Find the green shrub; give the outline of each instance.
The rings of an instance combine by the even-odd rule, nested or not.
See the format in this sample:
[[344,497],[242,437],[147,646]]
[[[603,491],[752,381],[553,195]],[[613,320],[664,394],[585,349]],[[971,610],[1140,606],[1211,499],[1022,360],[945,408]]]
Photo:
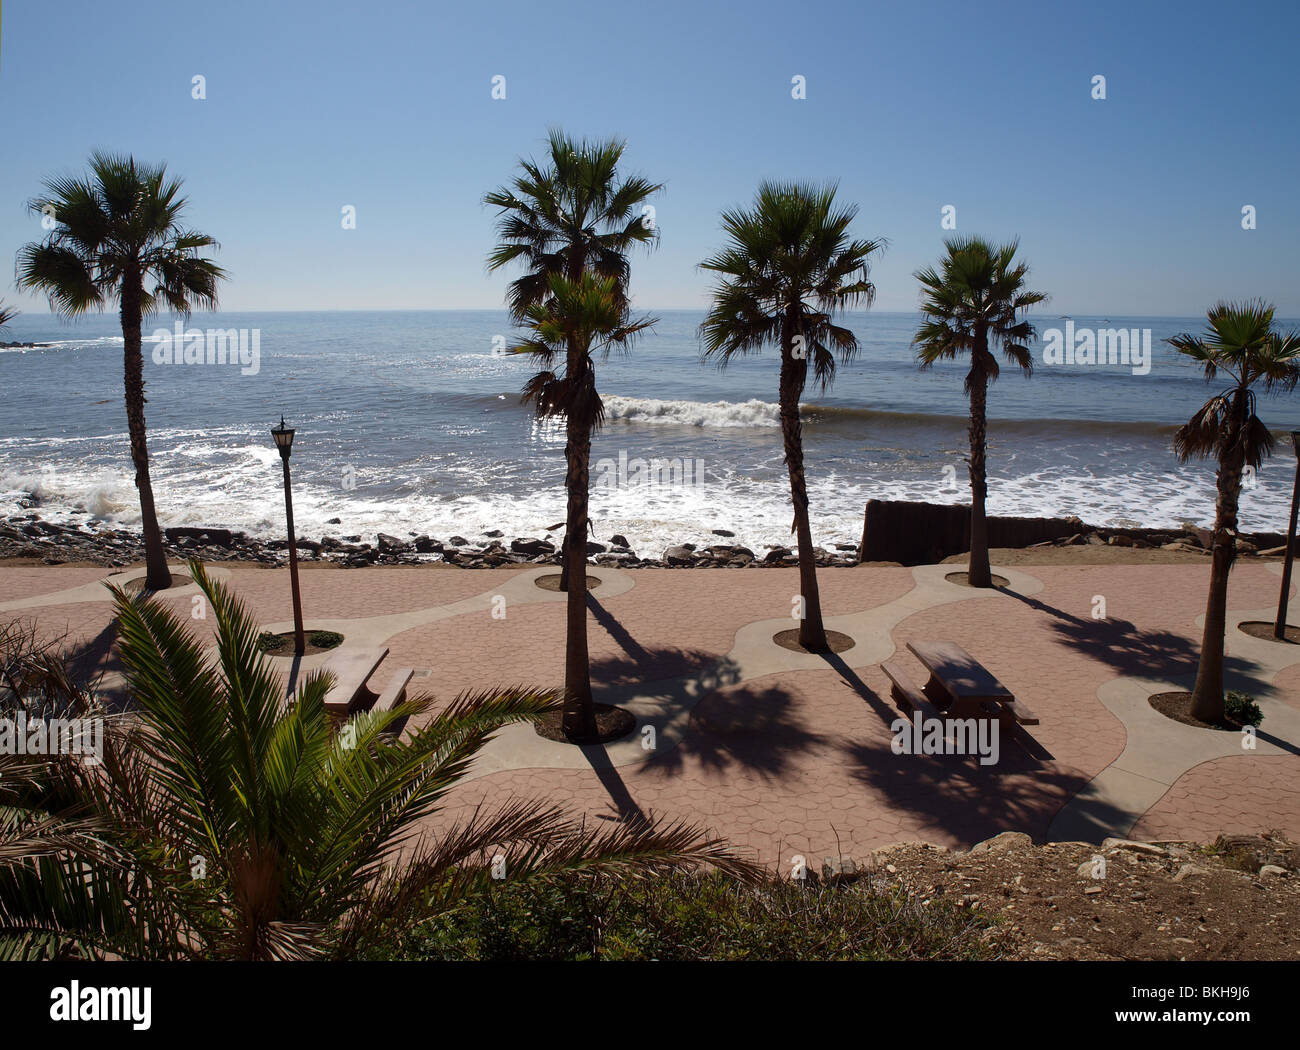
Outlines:
[[419,923],[383,952],[383,957],[428,960],[825,960],[970,959],[996,958],[998,953],[988,936],[996,920],[939,900],[926,905],[897,888],[873,888],[863,881],[847,886],[804,885],[775,881],[751,887],[724,876],[684,874],[633,882],[590,876],[505,885],[453,912]]
[[1236,690],[1227,691],[1225,699],[1225,711],[1228,718],[1242,725],[1259,726],[1263,718],[1263,714],[1259,706],[1253,697]]
[[[264,653],[273,654],[284,652],[291,648],[291,635],[277,634],[268,631],[264,631],[259,634],[257,645]],[[332,649],[342,644],[343,636],[337,632],[320,630],[306,633],[306,642],[319,649]]]
[[258,647],[265,653],[274,653],[282,650],[288,648],[288,644],[287,639],[268,631],[264,631],[259,634],[257,642]]

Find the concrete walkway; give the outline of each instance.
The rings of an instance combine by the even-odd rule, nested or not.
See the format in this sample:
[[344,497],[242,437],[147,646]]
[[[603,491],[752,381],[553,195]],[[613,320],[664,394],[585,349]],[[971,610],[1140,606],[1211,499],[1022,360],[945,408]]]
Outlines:
[[[1234,628],[1243,619],[1268,619],[1277,584],[1275,565],[1238,566],[1230,591],[1229,684],[1254,693],[1266,717],[1250,751],[1237,736],[1173,723],[1146,704],[1151,692],[1190,688],[1200,631],[1190,609],[1201,609],[1209,570],[1202,566],[998,568],[1008,587],[979,592],[944,579],[961,566],[821,571],[826,627],[852,637],[855,645],[834,657],[794,652],[773,643],[773,635],[796,624],[785,612],[798,581],[795,570],[621,570],[591,565],[593,678],[598,700],[619,703],[638,717],[637,733],[607,745],[580,748],[545,740],[526,725],[507,727],[483,752],[470,772],[466,806],[488,796],[520,792],[570,800],[577,809],[623,819],[656,803],[673,815],[706,822],[725,837],[749,842],[767,856],[784,858],[793,847],[826,851],[911,837],[959,845],[1011,827],[1043,838],[1092,841],[1131,834],[1149,812],[1163,831],[1195,816],[1179,786],[1212,766],[1230,798],[1259,799],[1257,780],[1300,771],[1300,703],[1273,680],[1300,660],[1300,647],[1250,638]],[[558,571],[550,566],[518,570],[470,571],[432,568],[304,571],[306,609],[351,608],[369,615],[308,617],[307,628],[340,631],[349,646],[389,645],[395,661],[424,666],[412,689],[439,694],[514,682],[557,686],[563,651],[563,594],[538,587],[535,579]],[[985,771],[968,758],[894,755],[889,747],[894,709],[879,665],[916,638],[956,640],[973,652],[1042,717],[1022,749],[1005,740],[999,766]],[[99,579],[61,587],[57,568],[0,568],[0,603],[0,614],[33,617],[45,628],[89,635],[112,630],[108,593]],[[286,572],[232,564],[215,568],[272,631],[288,631]],[[1274,788],[1267,811],[1226,812],[1241,827],[1300,829],[1300,788],[1279,796]],[[193,585],[160,596],[179,610],[193,605]],[[1112,618],[1092,621],[1087,603],[1108,595]],[[119,584],[144,574],[138,568],[106,577]],[[307,671],[329,658],[323,653],[301,661]]]

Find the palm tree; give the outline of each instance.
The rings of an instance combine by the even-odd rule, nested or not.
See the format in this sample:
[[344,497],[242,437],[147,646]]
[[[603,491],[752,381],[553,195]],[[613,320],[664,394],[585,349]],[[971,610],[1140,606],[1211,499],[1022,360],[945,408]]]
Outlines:
[[[504,726],[554,711],[560,698],[531,689],[490,690],[458,697],[418,729],[398,735],[399,723],[430,710],[428,699],[416,698],[390,711],[355,715],[344,732],[334,733],[322,701],[333,680],[323,672],[309,674],[286,703],[281,681],[257,645],[258,627],[235,597],[193,560],[189,569],[215,615],[216,652],[190,634],[186,622],[162,601],[113,589],[126,684],[137,708],[106,731],[101,763],[88,768],[54,755],[41,775],[65,785],[61,792],[24,792],[5,775],[0,788],[23,799],[28,812],[15,834],[0,809],[0,957],[47,957],[73,954],[155,959],[228,958],[246,959],[353,958],[382,947],[392,931],[449,909],[494,886],[494,874],[515,880],[579,871],[642,875],[708,864],[742,878],[758,877],[759,870],[692,826],[645,821],[596,830],[566,818],[559,807],[517,798],[446,824],[416,840],[422,823],[439,811],[482,747]],[[79,807],[45,805],[50,794],[80,802]]]
[[791,486],[803,608],[798,641],[808,651],[826,651],[828,644],[822,618],[810,521],[799,408],[811,360],[813,374],[823,392],[833,382],[838,360],[848,362],[860,348],[853,332],[832,322],[837,311],[873,303],[875,290],[868,278],[870,257],[884,246],[884,240],[849,240],[848,229],[858,210],[854,206],[836,207],[834,183],[819,188],[805,183],[761,183],[751,210],[732,209],[722,214],[722,226],[729,238],[727,246],[700,266],[721,275],[712,293],[713,305],[699,328],[705,357],[715,357],[724,368],[734,356],[755,353],[770,345],[780,350],[779,404],[786,463]]
[[[571,536],[585,536],[588,522],[589,464],[592,433],[604,423],[604,407],[596,388],[594,351],[607,357],[612,348],[627,349],[635,336],[657,322],[652,318],[632,319],[614,277],[599,278],[586,271],[576,281],[559,274],[550,275],[547,299],[528,306],[526,325],[532,336],[511,349],[513,353],[532,355],[544,367],[525,385],[524,400],[534,404],[539,417],[565,419],[568,449],[566,483],[568,498],[567,521]],[[597,731],[589,668],[585,571],[586,544],[574,542],[564,549],[572,583],[567,592],[567,629],[563,726],[567,736],[576,741],[595,738]]]
[[54,227],[44,240],[27,244],[19,251],[17,286],[46,293],[53,311],[69,318],[118,302],[124,342],[125,400],[131,451],[140,503],[147,570],[146,586],[156,591],[170,586],[170,580],[150,479],[144,408],[146,402],[142,354],[142,320],[162,307],[186,318],[194,305],[216,309],[218,281],[226,277],[225,271],[198,253],[218,246],[211,236],[183,228],[179,220],[188,200],[180,196],[181,180],[167,177],[165,165],[138,164],[134,157],[92,152],[87,177],[56,177],[45,180],[45,195],[28,202],[31,212],[54,217]]
[[18,311],[14,309],[4,307],[2,299],[0,302],[0,331],[17,315]]
[[1236,556],[1238,504],[1244,466],[1259,467],[1263,457],[1271,454],[1274,438],[1256,414],[1256,384],[1267,392],[1293,390],[1300,379],[1300,333],[1279,334],[1272,327],[1274,307],[1259,300],[1243,303],[1219,303],[1207,312],[1208,326],[1204,336],[1182,334],[1168,340],[1170,346],[1199,364],[1208,382],[1224,371],[1232,384],[1209,400],[1174,434],[1174,449],[1181,462],[1213,456],[1218,460],[1216,506],[1212,552],[1211,578],[1198,671],[1192,695],[1191,715],[1207,723],[1222,723],[1225,716],[1223,675],[1228,575]]
[[913,339],[922,370],[941,360],[953,360],[965,352],[971,359],[964,386],[970,401],[969,470],[972,493],[968,582],[973,587],[992,587],[986,516],[986,405],[988,384],[999,377],[999,364],[990,347],[999,348],[1009,363],[1020,368],[1027,378],[1032,372],[1032,357],[1026,344],[1034,338],[1035,328],[1023,317],[1030,306],[1046,301],[1047,295],[1025,289],[1028,264],[1014,261],[1019,241],[996,246],[978,237],[948,239],[941,274],[930,266],[914,274],[922,285],[921,312],[924,318]]
[[[486,195],[483,202],[500,209],[496,228],[500,243],[487,259],[490,273],[518,261],[527,271],[509,285],[506,299],[513,321],[524,325],[530,307],[545,301],[551,293],[550,278],[558,274],[577,282],[585,271],[614,281],[614,300],[626,310],[628,304],[629,252],[635,245],[653,246],[659,233],[649,214],[646,201],[664,187],[636,175],[621,178],[617,169],[627,144],[615,139],[593,141],[573,139],[555,128],[548,134],[548,166],[521,160],[522,173],[509,184]],[[585,566],[587,534],[569,519],[562,546],[561,590],[567,590],[571,576],[568,548],[573,543],[583,551],[581,564]],[[571,459],[576,449],[566,444],[566,461]],[[580,472],[585,475],[590,465],[583,463]],[[585,580],[585,569],[577,574]]]

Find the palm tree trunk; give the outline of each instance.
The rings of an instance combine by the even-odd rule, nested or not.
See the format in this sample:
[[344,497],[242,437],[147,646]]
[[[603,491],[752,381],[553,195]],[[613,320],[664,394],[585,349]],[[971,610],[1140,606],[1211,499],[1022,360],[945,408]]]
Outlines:
[[596,733],[593,696],[590,681],[587,625],[586,544],[575,539],[587,535],[589,489],[590,423],[570,417],[567,422],[570,449],[566,479],[568,497],[567,536],[564,558],[569,577],[567,596],[567,628],[565,674],[566,696],[562,720],[563,729],[570,738],[594,737]]
[[986,475],[986,421],[987,376],[973,367],[970,388],[970,410],[971,414],[969,430],[970,456],[969,470],[971,489],[970,551],[968,570],[969,586],[985,588],[992,587],[992,578],[989,558],[986,507],[987,486]]
[[791,357],[788,347],[783,350],[780,392],[780,414],[786,461],[790,480],[798,547],[800,586],[804,616],[800,623],[799,640],[802,647],[810,651],[824,652],[829,649],[821,612],[814,550],[812,542],[799,410],[799,398],[805,366],[801,368]]
[[[561,592],[568,592],[571,575],[571,563],[570,550],[575,534],[575,525],[570,515],[561,546],[561,568],[559,588]],[[569,281],[576,282],[580,280],[585,266],[585,253],[580,241],[569,245],[565,274]],[[567,348],[567,366],[569,375],[574,375],[579,351],[570,338]],[[566,477],[573,467],[572,460],[575,451],[571,438],[565,445]],[[585,523],[578,542],[582,552],[582,573],[585,581],[585,558],[587,533]],[[584,473],[589,470],[590,430],[588,433],[587,456],[584,456],[582,465]],[[585,582],[583,588],[585,601]]]
[[1236,554],[1238,505],[1244,454],[1239,442],[1245,406],[1244,392],[1239,390],[1233,405],[1233,436],[1226,443],[1227,450],[1221,458],[1217,480],[1216,512],[1213,539],[1210,589],[1207,601],[1200,659],[1192,696],[1191,715],[1207,723],[1222,723],[1225,717],[1224,686],[1224,659],[1228,577]]
[[123,279],[120,306],[120,315],[124,341],[125,399],[131,451],[141,509],[141,525],[145,549],[146,569],[146,588],[160,591],[169,587],[171,580],[156,512],[149,470],[149,459],[146,440],[145,404],[142,351],[142,277],[138,270],[128,269]]

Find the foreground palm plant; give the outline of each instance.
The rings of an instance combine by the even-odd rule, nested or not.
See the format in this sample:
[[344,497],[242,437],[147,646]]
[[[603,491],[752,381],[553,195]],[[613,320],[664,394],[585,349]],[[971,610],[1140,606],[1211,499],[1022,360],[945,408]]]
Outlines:
[[86,820],[30,858],[6,846],[18,836],[0,822],[0,954],[50,957],[71,954],[159,959],[210,958],[266,959],[339,958],[380,950],[394,931],[447,910],[496,883],[580,870],[638,876],[707,864],[745,878],[756,870],[692,826],[649,822],[592,830],[565,818],[557,806],[517,799],[427,829],[476,755],[501,727],[555,710],[559,698],[536,690],[496,690],[462,695],[415,729],[398,736],[398,723],[431,710],[418,698],[389,711],[359,714],[336,734],[323,704],[331,676],[313,672],[287,700],[280,679],[257,647],[258,629],[241,604],[196,561],[189,568],[217,622],[215,653],[189,634],[186,623],[161,601],[114,590],[122,660],[134,708],[105,734],[102,761],[91,765],[51,758],[40,775],[59,789],[18,792],[28,825],[50,811],[65,822],[82,813]]
[[[604,423],[604,408],[596,387],[594,353],[607,356],[612,348],[626,349],[637,334],[657,323],[651,318],[631,319],[614,278],[597,278],[586,272],[576,281],[555,274],[549,279],[550,298],[527,308],[527,329],[532,334],[511,351],[535,358],[544,368],[530,379],[524,390],[524,401],[533,403],[540,418],[564,418],[570,451],[566,481],[570,535],[585,536],[588,520],[590,450],[593,432]],[[567,545],[564,554],[571,582],[567,595],[567,622],[564,705],[562,723],[565,734],[575,741],[594,738],[597,732],[589,666],[585,572],[586,556],[585,542]]]
[[837,361],[848,362],[860,348],[853,332],[832,322],[836,312],[873,303],[875,290],[868,278],[870,257],[884,246],[881,240],[850,240],[848,231],[857,207],[836,207],[834,184],[822,188],[801,184],[762,183],[752,209],[724,211],[721,223],[730,240],[722,251],[702,263],[702,268],[721,275],[713,293],[713,304],[700,329],[705,357],[715,357],[723,368],[734,357],[774,346],[780,351],[779,405],[785,456],[793,503],[803,610],[799,643],[812,652],[829,648],[821,611],[810,520],[799,409],[811,361],[814,377],[824,392],[834,379]]
[[[659,237],[647,200],[664,187],[637,175],[621,177],[618,169],[626,144],[615,139],[594,141],[577,140],[554,128],[548,135],[548,164],[544,167],[533,161],[520,161],[522,172],[510,184],[485,195],[484,203],[500,209],[497,228],[500,243],[488,258],[489,272],[520,262],[527,271],[508,286],[507,303],[513,321],[527,325],[531,308],[545,302],[552,294],[550,279],[558,275],[577,283],[585,272],[612,281],[614,302],[624,311],[629,307],[630,250],[639,245],[652,247]],[[567,549],[574,544],[585,553],[588,536],[584,527],[569,519],[562,545],[561,589],[567,591],[571,577],[585,581],[585,570],[572,577]],[[571,443],[565,447],[566,462],[581,452]],[[577,472],[585,475],[590,465],[584,461]],[[579,352],[576,347],[567,347],[571,355]]]
[[1213,456],[1217,461],[1217,494],[1212,547],[1211,577],[1198,670],[1192,697],[1191,715],[1205,722],[1220,724],[1225,718],[1224,649],[1228,577],[1236,556],[1238,507],[1244,467],[1258,469],[1264,457],[1271,454],[1275,439],[1256,414],[1256,385],[1267,392],[1291,391],[1300,379],[1300,332],[1281,334],[1273,329],[1274,307],[1259,301],[1244,303],[1219,303],[1209,311],[1205,335],[1181,334],[1167,341],[1174,349],[1198,363],[1208,381],[1213,381],[1221,370],[1232,380],[1228,387],[1210,399],[1174,434],[1174,449],[1181,462]]
[[188,201],[180,196],[181,180],[167,177],[165,165],[138,164],[133,158],[95,152],[90,156],[88,178],[56,177],[45,180],[45,194],[29,202],[28,209],[54,224],[46,239],[25,245],[18,254],[17,287],[46,293],[52,311],[69,318],[118,302],[124,341],[125,397],[130,446],[140,504],[149,589],[168,588],[170,580],[150,477],[144,408],[146,403],[142,353],[142,321],[162,308],[186,318],[195,305],[216,309],[218,284],[226,272],[199,253],[218,246],[211,236],[182,228],[179,219]]
[[1025,289],[1028,264],[1015,262],[1018,241],[996,246],[978,237],[948,239],[940,273],[930,266],[914,274],[923,286],[920,311],[924,317],[913,339],[922,370],[967,353],[971,363],[963,387],[970,400],[969,469],[972,496],[968,580],[971,587],[991,588],[986,512],[987,387],[999,377],[999,365],[990,348],[1000,348],[1009,363],[1021,369],[1027,378],[1032,372],[1032,357],[1027,345],[1035,337],[1035,329],[1023,316],[1031,306],[1046,301],[1047,295]]

